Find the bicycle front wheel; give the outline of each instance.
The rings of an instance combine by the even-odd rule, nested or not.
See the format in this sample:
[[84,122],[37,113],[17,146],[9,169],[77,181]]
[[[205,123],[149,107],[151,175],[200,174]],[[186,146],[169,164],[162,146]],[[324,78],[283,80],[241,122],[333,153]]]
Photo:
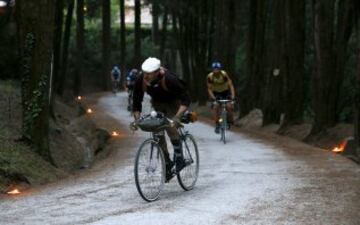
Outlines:
[[183,149],[183,153],[186,164],[187,164],[185,168],[180,171],[181,172],[177,174],[177,178],[179,183],[182,188],[186,191],[193,189],[197,180],[199,171],[199,155],[197,145],[192,135],[188,134],[186,134],[183,139],[182,144]]
[[157,142],[152,139],[148,139],[142,143],[136,155],[134,171],[135,175],[135,181],[137,189],[140,195],[144,200],[149,202],[157,200],[164,185],[165,179],[165,163],[163,153],[160,147]]
[[226,128],[222,127],[221,130],[221,142],[222,140],[225,145],[226,143]]

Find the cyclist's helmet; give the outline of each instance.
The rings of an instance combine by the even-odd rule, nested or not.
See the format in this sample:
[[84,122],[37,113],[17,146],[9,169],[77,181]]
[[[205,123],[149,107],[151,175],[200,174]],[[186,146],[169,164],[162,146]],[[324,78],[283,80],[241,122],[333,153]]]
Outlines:
[[213,62],[211,66],[213,70],[214,69],[221,69],[222,67],[221,63],[216,61],[217,62]]
[[138,72],[138,70],[136,69],[132,69],[129,74],[129,76],[136,76]]

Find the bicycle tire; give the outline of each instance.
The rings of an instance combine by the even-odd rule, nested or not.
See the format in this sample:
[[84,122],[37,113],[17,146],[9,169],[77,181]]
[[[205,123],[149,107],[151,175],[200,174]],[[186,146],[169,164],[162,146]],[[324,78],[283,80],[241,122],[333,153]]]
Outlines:
[[184,168],[177,174],[177,178],[180,185],[185,191],[188,191],[193,189],[196,183],[198,177],[199,169],[199,155],[197,145],[195,140],[191,134],[185,134],[183,138],[182,139],[183,149],[183,153],[185,161],[190,162],[192,159],[192,163]]
[[140,195],[145,201],[150,202],[154,201],[158,199],[162,190],[164,186],[165,180],[165,170],[166,172],[164,156],[162,149],[156,141],[152,139],[147,139],[142,143],[137,152],[135,160],[134,171],[136,187]]
[[227,121],[227,113],[226,111],[222,113],[222,117],[221,132],[221,140],[225,145],[226,143],[226,137]]
[[226,143],[226,129],[225,128],[221,128],[221,140],[225,145]]

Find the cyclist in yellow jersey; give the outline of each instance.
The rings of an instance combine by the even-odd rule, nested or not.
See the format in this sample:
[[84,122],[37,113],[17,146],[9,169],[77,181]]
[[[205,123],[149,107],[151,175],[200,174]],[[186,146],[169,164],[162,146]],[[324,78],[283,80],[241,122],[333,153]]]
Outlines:
[[[212,107],[213,114],[216,125],[215,129],[215,133],[219,133],[220,126],[218,122],[219,118],[219,105],[215,101],[221,99],[227,99],[234,100],[235,96],[235,92],[233,84],[227,73],[222,69],[221,63],[215,61],[212,65],[212,72],[207,75],[207,82],[208,92],[210,99],[214,101],[214,103]],[[233,123],[233,104],[228,102],[227,106],[227,110],[229,113],[229,124]]]

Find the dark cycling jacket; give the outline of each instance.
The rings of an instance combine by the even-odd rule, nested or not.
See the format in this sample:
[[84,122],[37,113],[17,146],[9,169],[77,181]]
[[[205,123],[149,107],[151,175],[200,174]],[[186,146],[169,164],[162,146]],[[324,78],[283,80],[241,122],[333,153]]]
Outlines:
[[137,76],[135,74],[131,73],[129,73],[126,79],[126,85],[129,89],[129,87],[133,87],[136,81]]
[[142,108],[142,104],[144,93],[144,89],[146,89],[145,92],[151,96],[153,102],[164,103],[172,103],[179,100],[181,105],[189,106],[191,101],[190,102],[190,97],[186,89],[180,80],[176,76],[171,74],[167,70],[164,76],[166,88],[166,91],[159,81],[157,85],[143,87],[145,86],[143,80],[144,76],[142,73],[137,79],[134,87],[133,98],[133,111],[140,111],[141,113]]

